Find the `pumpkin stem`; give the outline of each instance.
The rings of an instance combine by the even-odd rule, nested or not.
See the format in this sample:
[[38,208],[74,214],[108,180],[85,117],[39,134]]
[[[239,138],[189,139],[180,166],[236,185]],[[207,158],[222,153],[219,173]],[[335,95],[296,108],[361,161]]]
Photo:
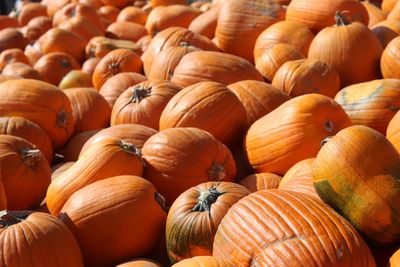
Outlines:
[[332,136],[328,136],[322,140],[320,144],[321,146],[321,147],[325,145],[327,143],[332,139]]
[[165,212],[168,212],[168,208],[166,203],[166,199],[159,193],[158,192],[154,192],[154,198],[155,200]]
[[225,162],[221,164],[214,162],[213,163],[209,170],[208,171],[208,176],[209,180],[214,181],[218,181],[223,180],[226,176],[227,174],[225,168],[226,162]]
[[23,218],[19,218],[16,216],[10,213],[11,212],[7,210],[3,210],[1,211],[0,212],[0,226],[4,228],[6,228],[15,224],[17,224],[23,221],[24,217]]
[[179,46],[182,47],[189,47],[189,43],[188,43],[184,41],[183,41],[179,43]]
[[143,158],[142,157],[141,150],[138,148],[133,144],[123,140],[119,140],[119,146],[126,152],[134,155],[142,162],[143,166],[145,166],[145,162]]
[[145,98],[149,96],[150,96],[152,87],[146,88],[141,87],[143,86],[135,86],[133,89],[131,100],[132,103],[138,103]]
[[23,162],[30,167],[33,167],[37,161],[38,160],[40,159],[42,155],[40,150],[38,149],[33,149],[26,147],[25,148],[21,148],[20,151],[21,157]]
[[224,193],[219,191],[216,187],[214,187],[204,191],[200,191],[200,196],[198,197],[196,205],[192,208],[192,211],[203,212],[205,211],[210,212],[211,208],[211,205],[217,201],[218,197]]
[[108,66],[108,68],[111,74],[111,76],[113,76],[119,73],[120,71],[120,67],[118,62],[111,62]]
[[351,24],[344,15],[343,12],[339,11],[336,11],[335,16],[336,26],[345,26]]

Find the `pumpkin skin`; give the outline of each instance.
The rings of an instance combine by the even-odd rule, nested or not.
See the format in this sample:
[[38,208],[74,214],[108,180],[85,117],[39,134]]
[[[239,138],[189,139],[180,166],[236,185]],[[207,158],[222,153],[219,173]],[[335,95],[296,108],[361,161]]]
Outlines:
[[132,144],[117,138],[107,138],[93,145],[82,154],[75,164],[51,183],[47,191],[46,200],[49,210],[54,216],[58,216],[62,208],[72,194],[84,187],[90,184],[113,176],[129,174],[130,175],[142,175],[143,169],[142,161],[139,157],[137,148]]
[[111,24],[107,27],[106,34],[107,37],[114,39],[128,40],[131,41],[136,42],[142,37],[147,35],[147,30],[143,25],[133,22],[125,21],[121,21],[119,22],[115,22]]
[[400,249],[398,250],[391,256],[389,262],[390,260],[390,265],[388,266],[393,267],[399,267],[400,265]]
[[215,32],[217,24],[219,12],[219,8],[218,7],[214,7],[209,10],[204,12],[196,17],[196,18],[192,20],[188,28],[189,30],[207,37],[211,39],[215,37]]
[[60,175],[71,167],[75,162],[71,161],[69,162],[65,162],[57,164],[52,166],[51,170],[52,172],[51,176],[51,180],[53,180],[57,178]]
[[308,58],[313,59],[318,59],[331,65],[338,71],[342,87],[353,84],[372,80],[380,78],[379,62],[383,49],[379,41],[373,33],[364,25],[358,22],[348,23],[339,11],[336,15],[337,22],[336,26],[327,27],[319,32],[312,41],[309,50]]
[[[144,145],[141,152],[146,162],[144,177],[154,184],[155,186],[166,199],[168,204],[172,204],[175,199],[184,191],[203,182],[212,181],[231,181],[235,178],[236,172],[236,167],[231,153],[229,149],[210,134],[198,128],[184,127],[163,130],[155,134],[148,139]],[[182,153],[185,151],[196,151],[193,153]]]
[[241,199],[230,209],[222,220],[215,236],[213,247],[213,256],[234,266],[305,266],[361,266],[375,266],[375,262],[367,245],[363,239],[349,223],[326,204],[304,194],[276,189],[269,189],[253,193]]
[[284,10],[281,5],[272,0],[253,0],[249,1],[245,0],[237,0],[235,1],[229,1],[225,4],[221,5],[216,28],[215,35],[218,41],[218,46],[222,51],[242,57],[253,63],[254,62],[253,51],[256,40],[261,33],[263,31],[271,25],[279,21],[284,20]]
[[153,38],[151,42],[142,56],[143,61],[144,73],[148,75],[155,57],[158,57],[159,53],[163,50],[169,47],[180,46],[184,45],[193,46],[203,50],[219,51],[219,48],[206,37],[181,27],[170,27],[160,32]]
[[332,135],[345,128],[351,125],[351,121],[341,106],[330,98],[319,94],[309,94],[296,97],[286,102],[254,123],[249,129],[245,137],[244,146],[249,162],[256,172],[271,172],[282,175],[292,166],[301,160],[314,157],[316,156],[325,137]]
[[400,151],[400,117],[399,112],[396,112],[395,116],[391,119],[389,123],[387,128],[386,135],[387,139],[391,142],[398,151]]
[[307,56],[309,47],[314,37],[314,35],[311,30],[304,25],[298,22],[294,21],[284,20],[276,23],[267,28],[260,34],[256,40],[254,48],[254,58],[256,59],[260,57],[264,50],[266,50],[268,47],[278,43],[285,43],[291,45],[295,47],[305,56]]
[[343,88],[335,97],[335,101],[341,105],[350,118],[353,124],[361,124],[372,128],[383,134],[386,134],[386,130],[389,123],[396,113],[400,108],[400,93],[398,89],[400,85],[400,80],[394,79],[381,79],[353,85]]
[[28,3],[24,5],[23,6],[19,12],[18,17],[18,21],[20,26],[24,26],[28,24],[30,20],[31,20],[36,17],[43,16],[47,16],[47,10],[46,6],[39,3]]
[[4,266],[9,266],[22,267],[27,265],[48,267],[59,266],[70,266],[83,267],[83,261],[79,246],[73,235],[67,227],[58,219],[48,214],[42,212],[22,211],[2,211],[0,214],[0,250],[8,253],[0,253],[0,263]]
[[135,43],[131,41],[127,40],[118,40],[105,37],[101,36],[98,36],[91,39],[87,44],[85,50],[86,58],[96,57],[101,58],[105,56],[110,52],[114,50],[123,48],[131,50],[136,53],[141,53],[141,47]]
[[2,52],[7,49],[15,48],[24,49],[25,47],[28,43],[27,39],[25,38],[20,30],[16,28],[6,28],[1,30],[0,31],[0,52]]
[[158,130],[159,126],[159,122],[161,114],[171,98],[183,88],[171,82],[163,80],[152,80],[150,81],[146,81],[129,88],[120,95],[113,106],[111,117],[111,125],[123,124],[127,124],[131,123],[136,124],[140,124]]
[[264,80],[261,74],[250,62],[243,58],[233,55],[225,53],[212,51],[194,51],[183,56],[173,71],[171,81],[183,87],[206,81],[213,81],[227,85],[233,83],[243,80],[255,80],[262,81]]
[[21,117],[6,117],[2,116],[0,119],[0,134],[5,135],[10,135],[20,137],[26,140],[34,145],[39,148],[47,160],[50,165],[53,157],[53,150],[52,146],[51,141],[46,132],[35,123]]
[[63,78],[67,74],[72,70],[80,69],[80,65],[75,58],[68,54],[63,52],[52,52],[42,56],[39,60],[35,63],[34,68],[40,75],[45,82],[55,85],[58,85]]
[[141,258],[140,258],[127,262],[117,265],[116,267],[163,267],[159,263],[152,260]]
[[[101,59],[102,58],[93,57],[92,58],[88,58],[82,65],[82,67],[81,71],[82,71],[88,74],[90,78],[91,78],[93,74],[95,68],[98,63]],[[90,83],[92,87],[93,85],[91,79],[90,79]]]
[[67,30],[75,33],[79,35],[83,38],[88,42],[89,41],[94,37],[103,35],[103,31],[101,30],[90,21],[87,17],[81,16],[75,16],[59,24],[58,28]]
[[386,16],[380,8],[373,3],[369,1],[363,1],[361,2],[367,11],[368,13],[369,18],[368,27],[370,28],[372,27],[381,21],[385,20],[386,18]]
[[[166,215],[161,205],[157,202],[158,194],[155,187],[148,181],[138,176],[126,175],[113,177],[90,184],[73,194],[68,200],[61,211],[60,217],[72,232],[80,245],[84,260],[86,266],[111,266],[122,259],[137,257],[150,250],[161,236],[166,219]],[[99,233],[105,226],[109,230],[99,235]]]
[[72,70],[66,74],[60,82],[58,86],[61,89],[77,88],[82,87],[93,87],[92,81],[91,79],[91,75],[81,70]]
[[174,202],[169,210],[166,225],[166,241],[168,253],[171,263],[175,263],[187,258],[198,256],[211,256],[214,236],[220,222],[230,207],[243,197],[251,193],[245,188],[235,183],[229,182],[209,182],[202,183],[183,192]]
[[120,8],[120,9],[132,4],[133,2],[133,0],[101,0],[102,4],[105,5],[110,5],[115,7]]
[[202,13],[200,10],[195,8],[188,5],[171,5],[167,6],[159,6],[154,8],[149,14],[147,18],[145,26],[149,35],[154,36],[159,32],[170,27],[179,27],[188,28],[191,22],[198,16]]
[[5,191],[3,183],[2,183],[0,179],[0,209],[3,210],[7,208],[7,200]]
[[212,256],[196,256],[198,257],[194,257],[187,259],[183,260],[171,266],[174,267],[228,267],[232,266],[228,264],[224,262],[223,262]]
[[38,39],[49,30],[52,28],[52,22],[50,18],[46,16],[40,16],[32,19],[23,29],[23,33],[25,37],[29,41],[27,42],[32,43]]
[[381,244],[395,244],[400,238],[400,226],[398,222],[397,204],[400,199],[399,181],[400,169],[400,155],[389,141],[380,133],[368,127],[361,125],[356,125],[342,130],[325,143],[318,154],[313,165],[312,171],[314,186],[320,198],[336,210],[345,218],[362,234],[370,241]]
[[18,21],[17,18],[11,17],[7,16],[9,15],[1,14],[0,17],[0,30],[7,28],[14,27],[16,28],[20,26]]
[[261,190],[268,189],[277,189],[282,178],[281,176],[271,173],[258,173],[256,174],[252,174],[240,180],[239,184],[243,186],[248,189],[251,193]]
[[383,0],[381,6],[382,11],[387,15],[388,14],[389,14],[392,9],[393,9],[397,2],[397,0]]
[[42,78],[38,71],[28,64],[20,62],[12,62],[14,63],[10,63],[5,66],[2,72],[3,75],[15,75],[23,78],[28,79],[42,80]]
[[330,65],[320,60],[312,59],[301,59],[297,60],[288,61],[279,68],[275,74],[271,84],[273,86],[282,90],[293,97],[311,93],[319,93],[333,98],[338,92],[340,88],[340,78],[338,72]]
[[111,109],[108,104],[104,97],[97,92],[94,88],[89,88],[84,87],[80,88],[73,88],[64,90],[71,103],[73,114],[75,120],[74,133],[75,134],[86,131],[101,129],[108,127],[111,115]]
[[92,136],[99,132],[99,130],[94,130],[90,131],[84,131],[74,135],[68,142],[62,150],[57,152],[63,156],[63,162],[74,162],[78,159],[83,146]]
[[7,167],[1,168],[0,172],[1,176],[1,180],[4,186],[7,200],[7,208],[17,210],[31,209],[35,208],[40,204],[46,193],[46,189],[50,183],[51,177],[50,166],[39,149],[24,139],[19,137],[8,135],[0,135],[0,164]]
[[381,59],[380,63],[382,74],[384,78],[391,78],[400,79],[400,72],[398,69],[400,65],[400,62],[397,57],[398,53],[400,49],[400,37],[396,37],[388,43],[388,44],[384,50]]
[[399,36],[400,32],[400,22],[398,21],[393,21],[385,20],[378,23],[371,28],[371,30],[375,35],[381,43],[382,47],[386,48],[390,41]]
[[130,87],[138,84],[147,80],[147,78],[143,75],[138,73],[128,72],[124,72],[116,75],[110,78],[104,83],[99,92],[106,100],[112,109],[117,99],[124,91]]
[[259,81],[251,80],[244,80],[228,85],[229,89],[234,92],[241,102],[246,111],[247,115],[247,125],[249,126],[257,120],[270,112],[291,98],[288,95],[267,83]]
[[104,26],[107,27],[117,20],[117,18],[121,10],[120,9],[113,6],[107,5],[108,6],[103,6],[98,9],[97,8],[97,13],[102,21]]
[[98,91],[106,81],[113,76],[119,73],[126,72],[131,72],[140,73],[142,68],[143,63],[139,56],[134,52],[130,50],[121,48],[122,49],[117,49],[110,52],[100,60],[95,69],[93,73],[92,80],[94,86]]
[[6,75],[0,74],[0,83],[2,83],[9,80],[22,79],[24,78],[18,76],[12,75]]
[[240,139],[246,127],[246,112],[243,106],[235,94],[222,84],[214,82],[199,82],[199,83],[186,87],[176,94],[167,104],[161,115],[159,129],[162,130],[169,128],[180,127],[194,127],[202,129],[209,132],[218,140],[227,145],[233,145],[236,141]]
[[11,49],[7,49],[0,53],[0,71],[2,71],[7,64],[15,62],[19,62],[27,64],[30,64],[29,60],[24,53],[23,50],[17,48],[13,48]]
[[278,189],[292,191],[302,193],[315,198],[320,199],[315,189],[313,184],[312,171],[312,166],[314,162],[315,158],[311,158],[300,161],[291,167],[285,174],[279,184]]
[[96,143],[101,141],[110,137],[118,138],[126,141],[135,145],[139,149],[141,149],[146,141],[153,135],[158,132],[152,128],[143,125],[137,124],[119,124],[121,125],[116,125],[103,129],[88,139],[83,146],[80,153],[80,156],[90,147]]
[[116,19],[116,21],[120,22],[123,21],[127,21],[137,23],[143,25],[145,25],[148,15],[147,13],[140,8],[138,7],[133,6],[130,6],[126,7],[120,11]]
[[359,1],[349,0],[317,1],[319,0],[292,0],[287,8],[286,15],[287,20],[299,22],[311,29],[315,33],[317,33],[323,29],[332,25],[335,24],[335,12],[339,11],[346,10],[346,18],[350,21],[355,22],[359,22],[367,26],[369,21],[368,13],[364,6]]
[[0,84],[0,116],[17,116],[22,117],[35,123],[47,133],[55,150],[63,146],[72,134],[74,122],[72,115],[71,103],[65,93],[60,90],[56,87],[47,83],[36,80],[25,79],[19,80],[9,80]]

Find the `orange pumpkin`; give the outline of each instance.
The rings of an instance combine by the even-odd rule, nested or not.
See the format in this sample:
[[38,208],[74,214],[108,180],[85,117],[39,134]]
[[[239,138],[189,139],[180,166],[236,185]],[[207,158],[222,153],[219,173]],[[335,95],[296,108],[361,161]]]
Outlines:
[[91,76],[91,75],[87,73],[82,70],[72,70],[66,74],[62,79],[58,85],[59,88],[62,89],[74,88],[83,87],[93,87]]
[[18,14],[18,21],[20,26],[24,26],[28,24],[30,20],[31,20],[36,17],[43,16],[47,16],[47,10],[46,6],[39,3],[28,3],[24,5],[23,5]]
[[392,9],[393,9],[397,2],[397,0],[382,0],[381,8],[385,15],[389,14]]
[[24,49],[25,47],[28,43],[27,39],[25,38],[20,30],[16,28],[7,28],[0,30],[0,53],[7,49],[15,48]]
[[107,27],[117,20],[117,18],[121,10],[118,8],[113,6],[107,5],[100,7],[97,11],[97,13],[99,16],[104,26]]
[[75,16],[63,22],[58,25],[58,28],[66,30],[73,32],[77,34],[83,38],[88,42],[89,41],[94,37],[103,35],[103,32],[96,26],[86,17],[82,16]]
[[243,186],[248,189],[251,193],[254,192],[261,190],[268,189],[273,189],[278,188],[280,182],[282,178],[281,176],[271,173],[259,173],[255,174],[252,174],[240,180],[239,184]]
[[396,251],[390,258],[390,265],[388,266],[393,267],[399,267],[400,265],[400,249]]
[[397,55],[400,49],[400,37],[396,37],[388,43],[388,44],[384,50],[380,60],[380,65],[383,77],[386,78],[391,78],[400,79],[400,72],[398,69],[400,65],[400,61],[397,57]]
[[16,28],[20,26],[18,21],[17,18],[8,16],[4,14],[0,14],[0,30],[12,27],[14,27]]
[[77,161],[81,152],[83,147],[88,140],[97,133],[100,131],[98,130],[93,130],[89,131],[84,131],[76,134],[72,137],[70,139],[63,149],[57,152],[63,156],[63,162],[73,162]]
[[127,21],[137,23],[143,25],[145,25],[147,18],[148,14],[140,8],[138,7],[133,6],[129,6],[121,10],[116,19],[116,21],[120,22],[123,21]]
[[202,13],[192,20],[188,28],[189,30],[207,37],[211,39],[215,37],[215,32],[217,24],[219,12],[219,8],[215,7]]
[[86,59],[87,58],[95,57],[102,58],[110,52],[114,50],[123,48],[131,50],[136,53],[141,53],[141,47],[134,42],[127,40],[119,40],[107,38],[108,37],[99,36],[91,39],[87,44],[85,48]]
[[29,21],[29,22],[23,29],[22,27],[22,31],[24,35],[27,39],[29,43],[32,43],[38,39],[45,33],[52,28],[52,22],[50,18],[46,16],[38,16],[40,17],[36,17]]
[[42,80],[42,77],[40,73],[31,66],[28,64],[20,62],[12,62],[14,63],[10,63],[5,66],[2,72],[3,75],[15,75],[23,78],[30,79]]
[[64,162],[52,166],[51,169],[52,173],[51,180],[53,180],[57,178],[60,175],[71,167],[75,162]]
[[100,1],[104,4],[102,5],[110,5],[119,8],[123,8],[127,6],[132,4],[134,0],[102,0]]
[[386,135],[387,139],[391,142],[398,151],[400,151],[400,112],[396,112],[396,113],[390,121],[387,128]]
[[0,53],[0,70],[1,72],[8,63],[17,62],[21,62],[26,64],[30,64],[29,60],[24,53],[23,50],[17,48],[13,48],[11,49],[7,49]]
[[[102,58],[95,57],[91,57],[93,58],[89,58],[82,64],[82,68],[81,70],[86,73],[91,77],[92,77],[92,75],[96,66],[101,59]],[[90,82],[91,86],[93,86],[91,79]]]
[[130,40],[128,41],[136,42],[142,37],[147,35],[147,31],[145,27],[143,25],[133,22],[125,21],[121,21],[119,22],[115,22],[109,25],[106,30],[106,36],[113,39]]
[[369,1],[363,1],[361,2],[367,11],[368,13],[369,18],[368,27],[370,28],[372,27],[381,21],[385,20],[386,16],[382,10],[376,5],[368,0]]
[[194,257],[183,260],[171,266],[176,267],[190,267],[194,266],[199,267],[228,267],[232,265],[230,265],[212,256],[196,256],[198,257]]
[[152,0],[150,3],[151,6],[153,7],[160,6],[177,5],[186,5],[188,4],[186,0]]
[[0,179],[0,208],[1,210],[5,210],[7,207],[7,200],[4,187],[3,183],[2,183]]
[[389,42],[398,36],[399,36],[400,32],[400,23],[399,21],[395,21],[383,20],[372,27],[371,30],[373,32],[380,42],[383,48],[386,48]]

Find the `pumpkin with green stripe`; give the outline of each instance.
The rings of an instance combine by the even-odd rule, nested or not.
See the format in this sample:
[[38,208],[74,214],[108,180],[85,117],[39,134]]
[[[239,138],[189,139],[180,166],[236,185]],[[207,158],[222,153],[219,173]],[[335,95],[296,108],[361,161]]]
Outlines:
[[357,125],[342,130],[325,142],[317,156],[312,168],[313,181],[315,189],[320,197],[343,216],[361,233],[368,239],[374,242],[382,244],[394,244],[400,240],[400,193],[400,155],[389,141],[382,134],[368,127]]

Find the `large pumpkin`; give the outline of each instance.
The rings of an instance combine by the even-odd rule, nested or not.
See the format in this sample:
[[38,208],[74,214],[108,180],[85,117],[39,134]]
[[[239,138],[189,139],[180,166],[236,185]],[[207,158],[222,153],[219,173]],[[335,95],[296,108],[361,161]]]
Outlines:
[[148,139],[142,149],[142,154],[146,162],[144,177],[154,184],[170,204],[184,191],[203,182],[212,181],[231,181],[235,178],[236,172],[236,167],[231,153],[229,149],[210,134],[202,130],[195,128],[186,128],[180,127],[178,128],[167,129],[155,134]]
[[246,113],[243,106],[235,94],[222,84],[215,82],[202,82],[186,87],[179,92],[169,101],[161,115],[160,120],[160,130],[176,127],[196,127],[207,131],[223,143],[229,145],[233,144],[240,139],[245,129],[246,121]]
[[200,184],[185,191],[175,200],[168,213],[166,228],[166,238],[168,254],[171,262],[174,263],[190,257],[212,255],[212,248],[214,237],[220,222],[230,207],[243,197],[251,193],[245,188],[235,183],[229,182],[209,182]]
[[114,266],[123,259],[141,256],[153,247],[161,236],[165,222],[166,215],[162,207],[163,203],[158,203],[159,196],[155,187],[148,181],[138,176],[127,175],[113,177],[90,184],[74,193],[68,200],[62,209],[60,217],[73,233],[79,243],[86,266]]
[[74,123],[72,115],[71,103],[66,95],[56,87],[47,83],[35,80],[25,79],[19,80],[10,80],[0,84],[0,116],[17,116],[22,117],[35,123],[45,131],[51,139],[54,149],[60,148],[69,138],[73,132],[73,127]]
[[79,246],[73,235],[63,222],[52,216],[42,212],[20,211],[8,211],[4,210],[0,212],[0,252],[0,263],[4,266],[22,267],[31,266],[51,267],[58,266],[66,266],[83,267],[83,261]]
[[215,32],[217,24],[218,19],[219,9],[218,7],[214,7],[209,10],[204,12],[198,16],[193,20],[191,22],[188,28],[189,30],[207,37],[211,39],[215,37]]
[[244,144],[245,149],[249,162],[256,172],[271,172],[282,175],[292,166],[301,160],[316,156],[325,137],[332,135],[345,128],[351,125],[351,121],[341,106],[329,97],[317,94],[308,94],[293,98],[258,120],[250,127],[245,137]]
[[312,171],[314,186],[320,198],[330,205],[349,221],[358,231],[372,241],[385,244],[394,244],[400,240],[400,229],[398,205],[400,198],[400,155],[389,141],[380,133],[366,126],[356,125],[342,130],[325,143],[316,157]]
[[75,164],[51,183],[47,191],[46,200],[49,210],[53,215],[58,216],[62,208],[72,194],[78,190],[94,182],[114,176],[121,175],[142,175],[143,167],[142,161],[140,158],[138,149],[132,144],[117,138],[107,138],[91,146],[78,160]]
[[218,228],[213,245],[213,256],[235,266],[249,267],[254,266],[344,266],[348,267],[355,266],[376,266],[373,257],[366,243],[353,227],[349,223],[326,204],[304,194],[276,189],[269,189],[253,193],[243,198],[233,205],[223,219]]
[[353,124],[361,124],[372,128],[384,134],[390,121],[400,108],[400,80],[396,79],[382,79],[356,84],[346,87],[339,91],[334,100],[341,105],[350,118]]

